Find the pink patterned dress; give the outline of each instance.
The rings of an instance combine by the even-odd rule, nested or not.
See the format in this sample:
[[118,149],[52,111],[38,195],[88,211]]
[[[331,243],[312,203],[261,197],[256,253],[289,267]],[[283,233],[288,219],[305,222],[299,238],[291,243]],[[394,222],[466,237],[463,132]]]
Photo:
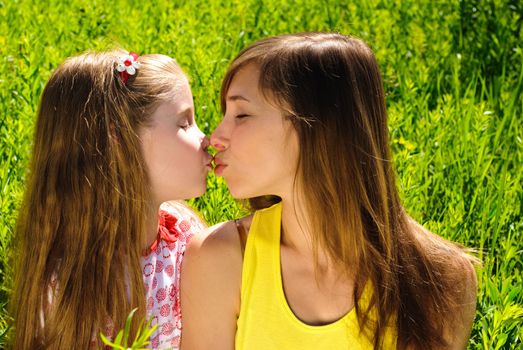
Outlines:
[[203,224],[189,209],[178,203],[168,202],[161,205],[159,213],[159,226],[157,239],[152,244],[147,254],[142,257],[141,263],[146,293],[147,319],[152,318],[151,326],[158,325],[158,329],[151,335],[149,347],[155,349],[179,349],[181,330],[180,289],[179,291],[181,265],[186,246],[191,236],[204,228]]

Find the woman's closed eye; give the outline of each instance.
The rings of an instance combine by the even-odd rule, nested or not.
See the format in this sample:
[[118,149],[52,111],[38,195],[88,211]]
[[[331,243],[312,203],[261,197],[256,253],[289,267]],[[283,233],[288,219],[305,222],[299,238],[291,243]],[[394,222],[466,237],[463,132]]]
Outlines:
[[251,115],[245,114],[239,114],[235,116],[235,119],[243,119],[250,116]]

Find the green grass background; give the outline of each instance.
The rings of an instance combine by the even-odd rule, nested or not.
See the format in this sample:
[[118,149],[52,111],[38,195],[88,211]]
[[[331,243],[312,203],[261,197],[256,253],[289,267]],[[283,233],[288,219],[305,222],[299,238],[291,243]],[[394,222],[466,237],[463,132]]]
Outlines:
[[[227,65],[240,49],[257,39],[275,34],[303,31],[336,31],[357,36],[368,42],[375,52],[381,67],[387,95],[391,140],[400,191],[408,212],[435,233],[477,249],[484,265],[478,274],[479,286],[477,312],[469,349],[521,349],[523,335],[522,230],[523,92],[523,2],[515,0],[464,0],[458,1],[404,0],[306,1],[246,0],[225,2],[213,0],[157,1],[153,2],[80,0],[48,1],[0,0],[0,308],[0,334],[10,322],[5,308],[10,288],[8,255],[26,174],[37,105],[45,83],[53,70],[67,57],[90,49],[101,50],[119,45],[140,53],[162,53],[175,57],[191,78],[198,122],[204,132],[210,133],[220,120],[218,97],[219,86]],[[211,224],[240,214],[221,180],[210,176],[208,193],[194,202]]]

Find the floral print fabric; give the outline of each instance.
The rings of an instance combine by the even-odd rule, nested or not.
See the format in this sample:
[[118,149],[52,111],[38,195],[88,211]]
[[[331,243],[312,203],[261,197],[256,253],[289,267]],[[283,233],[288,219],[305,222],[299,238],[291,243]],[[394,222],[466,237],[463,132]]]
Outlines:
[[204,228],[202,223],[189,209],[178,203],[167,202],[160,206],[158,235],[156,240],[151,246],[147,254],[141,258],[141,264],[146,294],[147,317],[152,319],[151,326],[158,325],[158,329],[151,335],[149,347],[155,349],[179,349],[182,325],[180,302],[180,275],[182,261],[186,246],[190,237]]

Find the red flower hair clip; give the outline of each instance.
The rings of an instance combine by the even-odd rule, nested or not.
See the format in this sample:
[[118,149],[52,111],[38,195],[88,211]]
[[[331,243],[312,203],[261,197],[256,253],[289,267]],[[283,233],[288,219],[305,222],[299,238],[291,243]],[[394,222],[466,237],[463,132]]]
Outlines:
[[117,57],[117,63],[116,70],[119,72],[123,82],[126,83],[130,75],[135,75],[137,69],[139,69],[141,64],[137,60],[139,56],[137,53],[131,52],[127,55]]

